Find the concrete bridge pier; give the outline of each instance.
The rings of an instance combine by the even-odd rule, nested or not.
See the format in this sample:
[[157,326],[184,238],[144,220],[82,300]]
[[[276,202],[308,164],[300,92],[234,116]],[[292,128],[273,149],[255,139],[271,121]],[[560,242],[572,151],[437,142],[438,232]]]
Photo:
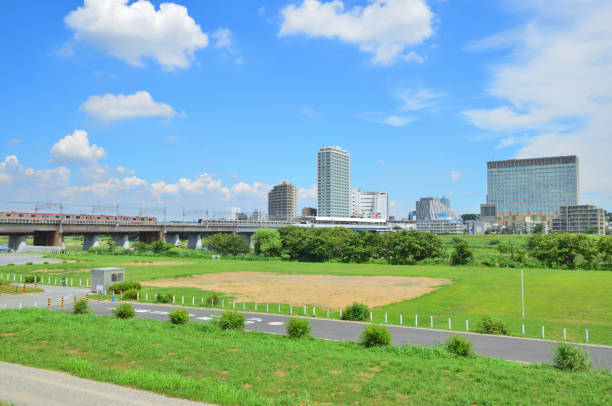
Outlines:
[[146,244],[151,244],[156,241],[161,241],[162,239],[162,233],[158,231],[144,231],[139,233],[139,241]]
[[188,239],[188,248],[197,250],[202,248],[201,234],[189,234]]
[[254,233],[240,233],[241,236],[246,240],[249,245],[250,248],[254,250],[254,246],[253,242],[252,237]]
[[98,247],[99,245],[98,235],[96,234],[85,234],[84,237],[83,246],[83,250],[86,251],[94,247]]
[[166,238],[165,236],[166,242],[166,243],[171,244],[177,246],[180,244],[180,240],[179,235],[178,233],[166,233]]
[[27,236],[25,235],[12,235],[12,233],[9,237],[8,245],[9,249],[16,251],[24,250],[27,246],[26,241]]
[[50,246],[61,247],[63,238],[59,231],[34,231],[34,237],[33,246]]
[[116,247],[129,249],[130,247],[129,237],[128,234],[114,234],[113,237]]

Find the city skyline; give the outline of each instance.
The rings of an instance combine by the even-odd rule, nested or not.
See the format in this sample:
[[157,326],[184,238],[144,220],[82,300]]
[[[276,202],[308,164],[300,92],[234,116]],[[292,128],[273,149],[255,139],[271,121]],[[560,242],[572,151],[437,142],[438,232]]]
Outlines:
[[[611,14],[612,5],[601,0],[579,5],[569,1],[546,8],[541,2],[502,2],[496,5],[409,0],[335,2],[344,6],[343,10],[326,1],[284,1],[241,4],[239,13],[232,2],[174,1],[163,11],[156,0],[141,18],[135,18],[133,1],[113,1],[107,10],[94,1],[41,2],[34,9],[23,3],[10,3],[0,28],[4,37],[14,39],[2,45],[7,60],[1,68],[6,97],[2,102],[4,131],[0,141],[0,184],[3,201],[56,201],[129,207],[156,206],[221,209],[234,207],[246,212],[267,207],[267,193],[284,178],[298,186],[298,207],[316,207],[316,168],[311,158],[322,145],[340,145],[352,155],[351,188],[389,192],[389,215],[404,218],[420,197],[450,196],[456,213],[479,213],[479,205],[486,201],[486,161],[577,154],[580,158],[580,200],[606,208],[612,207],[612,162],[605,157],[611,146],[609,111],[611,66],[592,63],[610,57],[611,28],[598,17]],[[325,10],[335,22],[349,17],[354,30],[371,34],[356,41],[332,23],[332,32],[321,31],[319,23]],[[108,24],[112,12],[124,13],[130,24],[149,35],[136,40],[124,26]],[[416,14],[405,20],[391,9],[415,4]],[[382,12],[366,23],[362,13],[377,5]],[[559,43],[569,43],[572,55],[560,55],[554,51]],[[466,26],[465,15],[472,15],[488,23]],[[162,39],[171,37],[173,46],[167,47]],[[157,28],[150,23],[156,17],[162,22]],[[93,23],[108,29],[90,30]]]

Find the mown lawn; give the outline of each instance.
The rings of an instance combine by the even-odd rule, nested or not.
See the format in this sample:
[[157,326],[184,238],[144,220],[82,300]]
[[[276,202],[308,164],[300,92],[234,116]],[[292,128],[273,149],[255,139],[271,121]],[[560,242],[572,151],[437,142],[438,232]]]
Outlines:
[[413,404],[420,405],[587,405],[609,405],[612,401],[612,376],[609,371],[593,371],[581,373],[566,373],[549,366],[527,365],[487,358],[463,359],[450,355],[440,348],[408,347],[400,348],[366,349],[355,343],[344,343],[319,340],[292,340],[282,336],[251,332],[223,332],[206,325],[192,323],[184,326],[174,326],[167,322],[135,319],[126,321],[96,316],[80,316],[38,309],[4,310],[0,312],[0,359],[25,365],[65,371],[78,376],[142,388],[168,395],[223,404],[258,405],[322,404],[387,405]]
[[[30,274],[42,269],[45,275],[88,279],[90,267],[121,266],[126,267],[128,279],[144,281],[160,278],[177,277],[220,272],[254,271],[298,274],[375,275],[416,276],[447,278],[454,282],[426,295],[374,309],[375,322],[383,322],[386,311],[390,323],[398,324],[401,313],[405,324],[414,325],[415,314],[419,314],[420,326],[429,327],[430,316],[434,316],[434,328],[448,328],[448,317],[452,319],[452,329],[465,330],[465,320],[469,320],[470,330],[474,331],[483,316],[490,315],[501,319],[507,323],[514,335],[522,335],[520,270],[511,268],[494,268],[474,266],[424,265],[407,266],[368,264],[306,263],[279,261],[248,261],[230,260],[214,261],[198,258],[139,257],[135,256],[108,256],[84,254],[73,258],[81,261],[76,263],[22,266],[10,267],[10,272],[15,271]],[[569,341],[585,342],[585,330],[589,328],[589,343],[612,344],[612,272],[534,268],[526,268],[524,272],[525,290],[525,316],[526,336],[541,337],[541,326],[545,327],[546,338],[561,340],[564,327]],[[192,288],[164,290],[151,288],[145,290],[152,300],[155,292],[170,292],[178,297],[185,296],[186,304],[190,304],[192,296],[199,297],[206,296],[207,292]],[[166,265],[143,265],[133,263],[142,260],[172,262]],[[325,307],[325,303],[317,303],[317,307]],[[253,304],[249,304],[246,309],[253,310]],[[283,311],[288,311],[288,306],[283,306]],[[6,272],[8,267],[0,270]]]

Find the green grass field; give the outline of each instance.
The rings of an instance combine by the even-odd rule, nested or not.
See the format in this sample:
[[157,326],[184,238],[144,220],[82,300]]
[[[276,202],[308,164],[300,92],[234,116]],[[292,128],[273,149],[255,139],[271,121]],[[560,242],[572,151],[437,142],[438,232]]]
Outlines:
[[[299,274],[422,276],[447,278],[454,282],[426,295],[374,309],[375,322],[384,322],[384,313],[388,314],[389,323],[398,324],[400,313],[406,325],[414,325],[415,314],[419,314],[420,326],[429,327],[430,316],[434,317],[434,328],[448,328],[448,318],[452,318],[452,329],[465,330],[465,320],[469,320],[470,330],[474,331],[483,315],[489,315],[505,320],[514,335],[521,335],[521,305],[520,270],[511,268],[496,268],[477,266],[422,265],[406,266],[369,264],[308,263],[278,261],[244,261],[232,260],[212,261],[200,258],[176,258],[121,256],[108,256],[84,254],[70,258],[80,261],[75,263],[22,266],[0,269],[4,271],[27,273],[42,269],[46,275],[88,279],[90,267],[125,266],[128,279],[142,282],[158,278],[177,277],[208,273],[246,271]],[[577,270],[573,271],[537,268],[526,268],[524,272],[525,288],[525,315],[526,337],[540,337],[541,326],[545,326],[546,338],[561,340],[563,328],[567,328],[567,340],[577,342],[585,342],[585,329],[589,329],[589,343],[612,344],[612,272]],[[142,297],[148,292],[150,301],[155,293],[170,292],[179,297],[184,296],[188,305],[192,297],[201,298],[209,293],[193,288],[159,289],[146,288]],[[172,261],[171,265],[142,266],[133,264],[135,260]],[[282,312],[288,313],[289,302],[282,305]],[[332,316],[337,316],[338,309],[332,309]],[[252,302],[246,308],[254,310]],[[316,303],[320,308],[325,303]]]
[[315,340],[292,340],[282,336],[251,332],[224,332],[206,325],[192,323],[184,326],[174,326],[167,322],[134,319],[126,321],[96,316],[80,316],[37,309],[5,310],[0,312],[0,360],[26,365],[64,371],[78,376],[151,390],[167,395],[222,404],[261,405],[325,404],[384,405],[410,404],[421,405],[609,405],[612,401],[612,375],[607,371],[567,373],[549,366],[527,365],[487,358],[463,359],[450,355],[444,349],[413,346],[366,349],[356,344]]

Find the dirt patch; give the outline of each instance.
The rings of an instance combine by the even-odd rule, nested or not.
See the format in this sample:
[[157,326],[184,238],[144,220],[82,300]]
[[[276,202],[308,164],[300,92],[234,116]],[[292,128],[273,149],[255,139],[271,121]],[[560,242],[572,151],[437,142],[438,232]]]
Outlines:
[[296,305],[312,304],[322,306],[329,306],[333,308],[343,307],[356,301],[375,307],[414,298],[433,291],[442,285],[450,283],[448,279],[417,277],[374,276],[295,275],[258,272],[232,272],[198,275],[180,278],[162,279],[146,282],[146,286],[161,287],[189,287],[222,292],[236,296],[237,301],[268,303],[290,303]]
[[143,262],[128,262],[121,264],[124,266],[156,266],[179,265],[192,265],[197,263],[193,261],[157,261],[149,262],[151,261]]

